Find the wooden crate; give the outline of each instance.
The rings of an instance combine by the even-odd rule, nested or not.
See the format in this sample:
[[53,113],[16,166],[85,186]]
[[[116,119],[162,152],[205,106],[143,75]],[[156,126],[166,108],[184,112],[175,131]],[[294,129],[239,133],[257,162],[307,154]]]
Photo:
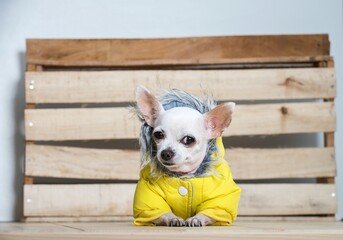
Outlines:
[[[225,139],[237,136],[266,136],[311,133],[323,133],[325,140],[323,146],[289,148],[232,148],[226,144],[226,155],[234,176],[243,190],[239,210],[239,219],[304,220],[333,219],[336,209],[335,186],[336,164],[334,145],[334,133],[336,126],[334,99],[336,95],[336,78],[327,35],[283,35],[276,36],[208,37],[168,39],[104,39],[79,40],[33,39],[27,40],[27,70],[25,78],[26,103],[25,120],[26,155],[25,160],[24,215],[26,221],[120,221],[132,219],[132,205],[135,186],[139,173],[138,138],[140,123],[127,107],[134,101],[134,89],[137,84],[143,84],[156,93],[165,88],[178,88],[200,96],[206,91],[219,101],[238,101],[231,128],[224,132]],[[300,179],[315,181],[296,182]]]

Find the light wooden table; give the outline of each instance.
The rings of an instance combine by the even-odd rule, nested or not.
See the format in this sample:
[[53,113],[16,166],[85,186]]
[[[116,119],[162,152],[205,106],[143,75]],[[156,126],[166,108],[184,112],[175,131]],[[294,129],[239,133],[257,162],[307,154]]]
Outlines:
[[197,240],[204,239],[208,240],[217,239],[274,239],[335,239],[343,239],[343,222],[313,222],[309,223],[299,222],[237,222],[232,226],[226,227],[180,228],[156,227],[139,227],[135,226],[130,222],[109,222],[107,223],[0,223],[0,239],[12,240],[39,239],[47,239],[51,240],[64,239],[82,240],[93,239],[101,240],[102,239],[192,239]]

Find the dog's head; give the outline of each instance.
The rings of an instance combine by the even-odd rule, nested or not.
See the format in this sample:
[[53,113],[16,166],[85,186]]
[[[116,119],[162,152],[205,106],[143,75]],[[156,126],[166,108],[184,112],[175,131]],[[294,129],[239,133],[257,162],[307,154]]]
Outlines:
[[136,88],[136,97],[137,105],[145,121],[152,129],[152,137],[156,147],[156,157],[160,164],[170,171],[179,175],[187,175],[196,172],[204,159],[208,148],[208,142],[212,139],[220,137],[224,129],[229,126],[234,108],[235,104],[231,102],[222,104],[203,114],[193,108],[185,107],[175,107],[165,111],[162,105],[155,96],[150,93],[143,85]]

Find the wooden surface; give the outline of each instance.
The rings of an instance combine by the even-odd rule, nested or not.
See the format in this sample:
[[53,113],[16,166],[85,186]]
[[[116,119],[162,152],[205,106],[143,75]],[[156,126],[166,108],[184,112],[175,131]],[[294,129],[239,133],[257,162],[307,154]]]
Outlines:
[[[26,144],[26,161],[25,176],[88,179],[109,179],[138,180],[139,174],[139,170],[140,154],[138,150],[100,149],[69,147],[52,146],[31,144]],[[226,156],[236,180],[247,179],[299,178],[322,177],[332,177],[336,175],[336,160],[333,148],[302,148],[280,149],[226,149]]]
[[[71,217],[65,216],[61,217],[55,216],[57,217],[25,217],[22,222],[31,223],[42,223],[49,222],[60,223],[83,222],[133,222],[133,216],[89,216]],[[323,215],[315,216],[317,215],[309,216],[296,216],[298,215],[290,216],[245,216],[239,215],[235,222],[307,222],[305,223],[314,222],[336,222],[335,215]]]
[[313,240],[334,239],[343,239],[343,223],[311,222],[312,223],[300,222],[285,223],[283,222],[237,222],[230,226],[226,227],[180,228],[156,227],[138,227],[133,225],[132,222],[123,222],[119,223],[111,222],[107,223],[12,223],[0,223],[0,239],[13,240],[20,240],[45,239],[58,240],[62,239],[83,240],[94,239],[99,240],[130,239],[190,239],[194,240],[223,239],[251,240],[253,239],[284,240],[289,239],[296,240],[309,239]]
[[[25,109],[25,126],[26,140],[36,141],[61,140],[122,139],[136,139],[139,135],[140,123],[135,115],[126,108],[74,108],[69,109]],[[283,134],[288,133],[330,132],[335,130],[336,124],[334,104],[329,102],[312,102],[310,103],[291,103],[240,105],[236,106],[232,123],[229,128],[225,130],[222,136]]]
[[[24,216],[110,216],[114,215],[118,216],[122,216],[132,215],[133,197],[136,184],[35,184],[33,185],[24,185]],[[335,214],[336,209],[335,186],[332,184],[240,184],[242,191],[239,210],[239,215],[253,215],[257,216],[266,215],[297,215]]]
[[297,57],[307,58],[307,61],[313,61],[314,56],[329,56],[329,42],[327,34],[319,35],[291,35],[257,36],[202,37],[184,38],[160,39],[71,39],[27,39],[27,58],[26,60],[27,64],[69,66],[117,66],[168,65],[191,64],[209,64],[224,63],[265,62],[282,61],[282,58],[288,58],[289,63]]
[[230,70],[211,70],[157,71],[83,71],[70,72],[66,71],[54,72],[27,72],[25,83],[27,103],[97,103],[120,102],[134,102],[134,90],[137,84],[143,84],[156,94],[161,94],[161,89],[170,89],[177,88],[201,97],[206,93],[218,101],[231,100],[255,100],[332,98],[336,96],[336,76],[333,68],[306,68],[302,69],[264,69]]

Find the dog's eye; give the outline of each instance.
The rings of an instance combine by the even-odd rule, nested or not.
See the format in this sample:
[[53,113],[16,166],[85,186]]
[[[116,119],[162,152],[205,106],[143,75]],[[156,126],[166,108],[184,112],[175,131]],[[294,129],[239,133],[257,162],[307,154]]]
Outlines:
[[195,142],[195,138],[190,136],[186,136],[181,140],[181,144],[182,143],[185,145],[190,145],[194,143]]
[[162,131],[157,131],[153,133],[154,138],[159,139],[163,139],[164,137],[164,135]]

